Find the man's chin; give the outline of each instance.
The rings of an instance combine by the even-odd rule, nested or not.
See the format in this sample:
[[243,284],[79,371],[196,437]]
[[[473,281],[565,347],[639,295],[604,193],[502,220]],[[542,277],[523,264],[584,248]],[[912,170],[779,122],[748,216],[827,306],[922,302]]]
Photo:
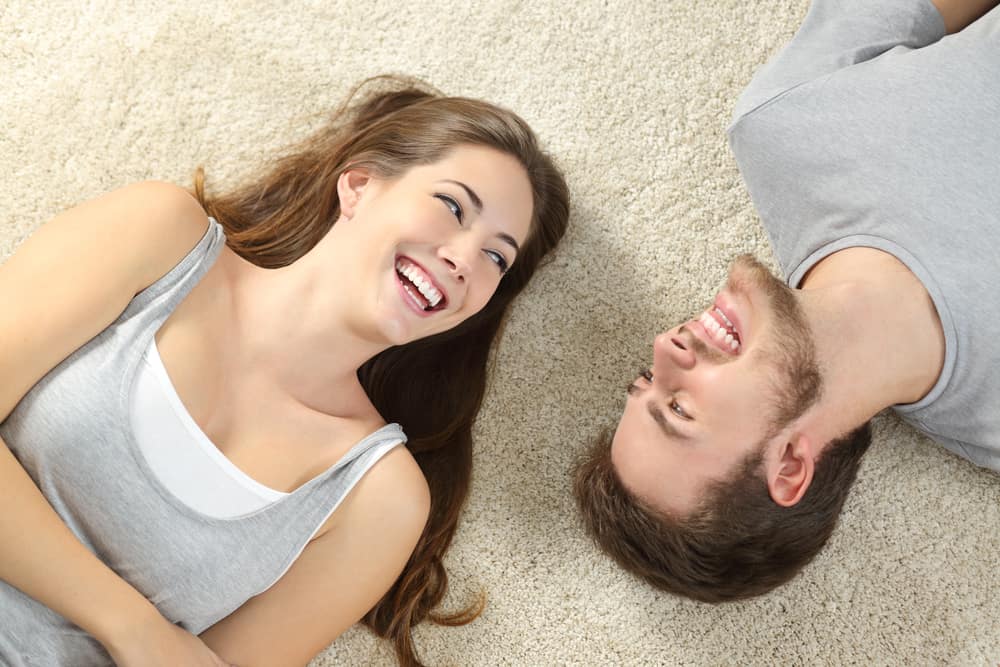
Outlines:
[[785,284],[777,277],[766,266],[750,254],[744,254],[735,258],[731,264],[727,284],[730,289],[736,292],[748,292],[756,288],[770,294],[775,290],[786,290]]

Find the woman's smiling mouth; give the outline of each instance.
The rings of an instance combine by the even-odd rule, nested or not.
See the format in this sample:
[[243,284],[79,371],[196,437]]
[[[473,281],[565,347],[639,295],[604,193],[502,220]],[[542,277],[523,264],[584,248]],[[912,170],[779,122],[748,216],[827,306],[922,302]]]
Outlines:
[[443,291],[423,268],[411,259],[399,255],[394,263],[398,281],[410,303],[423,313],[429,313],[444,309],[447,304],[447,299]]

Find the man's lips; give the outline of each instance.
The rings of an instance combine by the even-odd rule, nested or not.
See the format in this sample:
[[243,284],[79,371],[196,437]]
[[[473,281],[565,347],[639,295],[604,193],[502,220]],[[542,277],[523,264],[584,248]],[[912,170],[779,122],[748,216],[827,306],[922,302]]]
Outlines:
[[734,297],[725,291],[718,294],[713,305],[721,311],[728,319],[732,323],[733,327],[741,342],[741,347],[747,343],[747,333],[742,316],[741,308],[737,306]]
[[715,335],[711,333],[699,319],[694,319],[688,323],[686,327],[691,333],[692,336],[696,338],[707,347],[724,354],[728,357],[736,356],[735,352],[727,346],[723,346],[721,342],[716,339]]

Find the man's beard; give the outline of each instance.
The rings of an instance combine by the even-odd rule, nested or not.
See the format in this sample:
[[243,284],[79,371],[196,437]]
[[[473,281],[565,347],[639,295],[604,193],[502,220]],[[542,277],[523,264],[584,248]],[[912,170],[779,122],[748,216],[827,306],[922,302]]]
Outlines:
[[767,342],[753,352],[755,364],[767,369],[771,387],[771,395],[767,397],[770,414],[770,427],[765,439],[769,439],[803,414],[819,399],[822,391],[822,377],[817,359],[816,346],[810,327],[792,289],[788,287],[751,255],[742,255],[733,260],[727,286],[735,293],[752,294],[755,286],[766,296],[766,303],[757,305],[766,309],[771,316],[771,328]]

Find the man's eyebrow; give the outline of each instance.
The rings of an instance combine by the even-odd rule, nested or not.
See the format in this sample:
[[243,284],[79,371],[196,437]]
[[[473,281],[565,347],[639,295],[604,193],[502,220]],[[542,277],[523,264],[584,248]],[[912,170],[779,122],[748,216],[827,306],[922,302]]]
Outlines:
[[680,440],[689,441],[690,437],[682,433],[673,426],[664,414],[658,404],[651,400],[646,403],[647,410],[653,419],[667,437],[675,438]]
[[[482,200],[474,190],[464,183],[460,181],[445,178],[442,182],[453,184],[459,186],[464,190],[476,209],[477,213],[481,214],[484,206]],[[516,253],[520,251],[518,242],[509,234],[501,232],[497,234],[498,238],[512,247]]]

